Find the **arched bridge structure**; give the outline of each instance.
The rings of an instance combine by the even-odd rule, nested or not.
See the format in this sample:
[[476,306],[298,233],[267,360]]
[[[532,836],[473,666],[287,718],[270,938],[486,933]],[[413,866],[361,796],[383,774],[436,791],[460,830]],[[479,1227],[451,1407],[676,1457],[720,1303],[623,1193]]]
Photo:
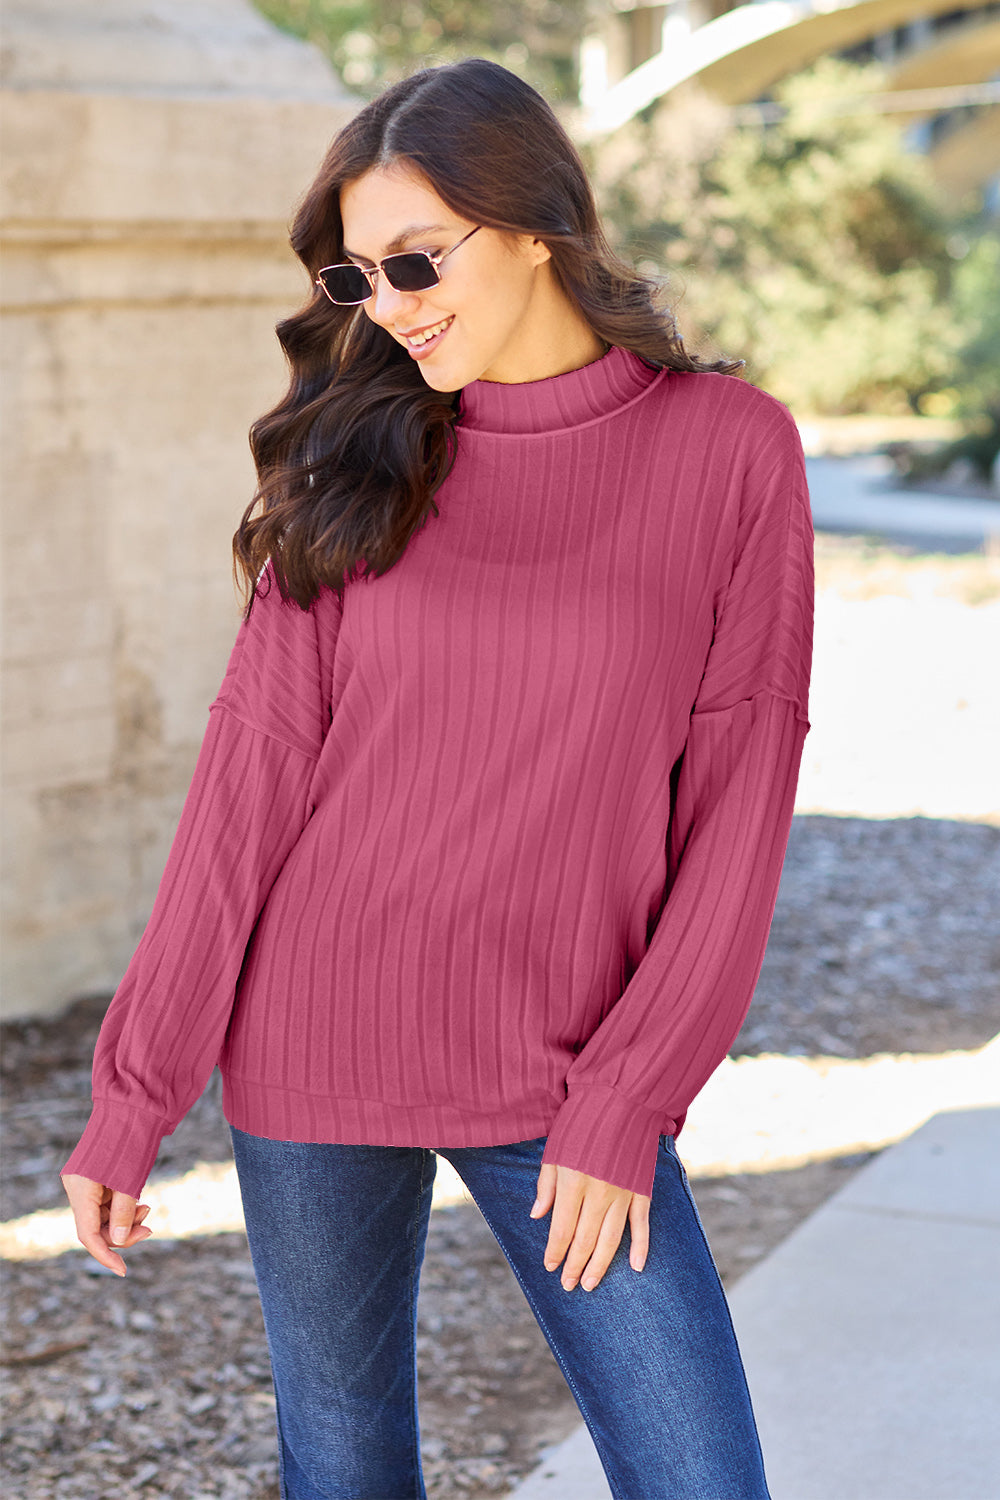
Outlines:
[[[1000,6],[931,36],[926,42],[901,58],[891,69],[886,87],[903,97],[915,91],[968,88],[987,80],[1000,80]],[[923,148],[928,154],[939,181],[959,200],[979,186],[985,178],[1000,172],[1000,106],[975,111],[963,110],[952,116],[935,116],[916,110],[908,118],[919,125]],[[994,84],[995,93],[1000,94],[1000,84]]]
[[[995,0],[965,0],[959,12],[953,0],[753,0],[698,24],[694,0],[675,0],[672,6],[658,8],[663,34],[659,48],[609,86],[598,40],[584,45],[578,134],[586,140],[608,135],[683,84],[694,81],[724,104],[743,105],[758,99],[783,78],[806,67],[825,54],[847,52],[877,38],[904,33],[909,44],[891,65],[887,89],[900,91],[933,90],[971,84],[986,84],[985,101],[998,92],[988,85],[1000,75],[1000,7]],[[940,143],[928,138],[926,147],[960,189],[978,184],[1000,171],[1000,107],[977,111],[964,126],[943,133]],[[948,104],[945,96],[935,105],[927,94],[927,103],[914,105],[910,119],[932,116]]]

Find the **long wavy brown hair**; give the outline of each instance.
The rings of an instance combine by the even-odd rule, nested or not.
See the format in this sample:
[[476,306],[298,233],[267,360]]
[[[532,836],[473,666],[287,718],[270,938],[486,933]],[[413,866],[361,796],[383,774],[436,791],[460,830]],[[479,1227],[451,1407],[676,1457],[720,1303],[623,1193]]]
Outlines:
[[[359,307],[334,306],[316,285],[304,307],[276,326],[290,369],[290,384],[282,402],[252,425],[250,439],[259,485],[234,537],[234,562],[249,614],[267,561],[283,596],[307,609],[324,585],[340,593],[354,572],[382,575],[401,557],[410,538],[437,510],[433,496],[451,469],[456,449],[457,397],[430,389],[407,352]],[[419,171],[451,211],[473,223],[530,235],[546,243],[561,285],[597,334],[607,342],[630,350],[654,366],[684,371],[737,370],[740,362],[704,362],[686,351],[671,313],[658,302],[658,285],[621,262],[607,243],[581,158],[546,101],[517,76],[489,60],[471,59],[417,72],[370,103],[338,134],[294,219],[289,242],[313,280],[323,266],[345,259],[339,192],[369,170],[402,161]]]

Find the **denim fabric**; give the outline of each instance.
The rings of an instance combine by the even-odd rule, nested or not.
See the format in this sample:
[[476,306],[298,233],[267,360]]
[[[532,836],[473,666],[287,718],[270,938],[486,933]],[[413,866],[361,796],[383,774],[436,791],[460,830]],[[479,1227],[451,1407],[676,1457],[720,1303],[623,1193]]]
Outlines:
[[[283,1500],[426,1500],[420,1462],[415,1339],[418,1284],[430,1215],[437,1156],[428,1148],[277,1142],[231,1130],[270,1351],[276,1396]],[[630,1268],[628,1224],[613,1260],[595,1291],[561,1288],[561,1267],[549,1273],[542,1264],[552,1216],[529,1218],[546,1137],[506,1145],[438,1150],[459,1172],[504,1251],[588,1424],[615,1500],[768,1500],[752,1409],[728,1309],[674,1141],[659,1137],[646,1267],[640,1274]]]

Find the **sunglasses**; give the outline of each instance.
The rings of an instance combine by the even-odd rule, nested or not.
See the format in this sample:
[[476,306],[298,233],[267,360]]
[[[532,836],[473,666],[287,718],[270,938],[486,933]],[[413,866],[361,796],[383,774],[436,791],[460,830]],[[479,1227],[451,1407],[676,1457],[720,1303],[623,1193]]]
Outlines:
[[375,293],[376,277],[381,269],[393,289],[403,292],[415,292],[428,289],[438,284],[441,279],[438,268],[442,262],[476,233],[481,226],[477,226],[450,249],[435,255],[425,251],[404,252],[387,256],[375,267],[362,267],[348,262],[321,268],[315,281],[336,305],[355,305],[369,300]]

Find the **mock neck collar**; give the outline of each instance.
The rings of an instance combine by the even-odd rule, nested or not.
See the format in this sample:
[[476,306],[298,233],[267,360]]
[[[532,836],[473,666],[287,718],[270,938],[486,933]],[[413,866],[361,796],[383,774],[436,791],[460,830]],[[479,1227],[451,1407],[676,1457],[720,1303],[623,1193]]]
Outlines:
[[639,397],[653,382],[667,373],[653,368],[632,352],[613,345],[602,358],[577,369],[543,380],[509,385],[477,379],[460,392],[459,429],[503,435],[550,433],[582,425],[610,415]]

